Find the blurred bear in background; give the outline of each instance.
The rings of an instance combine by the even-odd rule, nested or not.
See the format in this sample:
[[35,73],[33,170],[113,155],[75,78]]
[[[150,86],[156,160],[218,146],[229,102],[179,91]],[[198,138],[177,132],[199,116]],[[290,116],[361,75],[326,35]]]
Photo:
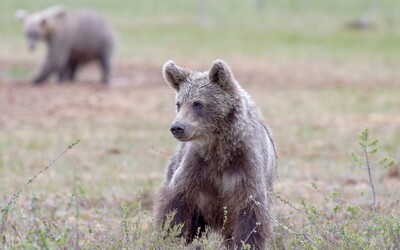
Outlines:
[[15,14],[17,19],[21,20],[30,49],[33,50],[39,40],[43,40],[47,45],[47,58],[39,73],[33,79],[33,83],[38,84],[45,82],[53,73],[57,74],[59,82],[66,81],[74,81],[77,69],[87,63],[93,61],[97,61],[101,69],[101,81],[108,84],[110,76],[111,61],[114,45],[114,32],[110,26],[99,14],[92,10],[70,11],[58,6],[54,6],[47,9],[29,15],[26,10],[17,10]]

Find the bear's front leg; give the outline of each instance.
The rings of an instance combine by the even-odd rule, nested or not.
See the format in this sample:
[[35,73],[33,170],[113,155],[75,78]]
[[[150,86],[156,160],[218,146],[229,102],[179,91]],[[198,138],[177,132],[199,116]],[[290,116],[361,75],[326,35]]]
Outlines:
[[[155,213],[156,223],[164,228],[170,228],[183,223],[183,227],[180,235],[178,235],[179,237],[183,236],[187,238],[190,234],[188,231],[190,224],[191,218],[189,209],[186,202],[185,195],[182,193],[175,192],[167,187],[164,187],[160,193],[159,199],[156,205]],[[167,215],[175,214],[172,219],[169,224],[170,225],[165,225],[167,219]]]
[[[183,224],[182,230],[178,237],[184,237],[187,244],[191,243],[196,237],[201,237],[206,230],[207,224],[204,218],[199,211],[188,203],[186,197],[185,193],[178,193],[168,189],[169,188],[164,188],[160,193],[160,197],[158,202],[156,206],[155,217],[158,225],[160,225],[164,228],[171,228],[177,225]],[[174,215],[168,226],[165,224],[167,220],[167,216],[172,214]]]
[[265,207],[259,206],[255,206],[248,209],[244,209],[239,215],[237,219],[238,220],[234,229],[233,236],[234,244],[238,249],[242,249],[244,245],[250,245],[252,249],[266,249],[268,240],[271,233],[269,216],[267,211]]
[[46,62],[39,73],[32,81],[34,84],[38,84],[42,83],[47,80],[48,77],[53,73],[54,69],[53,65],[50,64],[52,63]]
[[48,51],[47,55],[46,60],[39,74],[33,79],[33,83],[38,84],[39,84],[47,80],[48,77],[53,73],[58,73],[59,75],[59,79],[62,75],[61,73],[64,68],[65,68],[66,64],[68,58],[69,50],[65,49],[63,44],[56,40],[52,43],[48,45]]

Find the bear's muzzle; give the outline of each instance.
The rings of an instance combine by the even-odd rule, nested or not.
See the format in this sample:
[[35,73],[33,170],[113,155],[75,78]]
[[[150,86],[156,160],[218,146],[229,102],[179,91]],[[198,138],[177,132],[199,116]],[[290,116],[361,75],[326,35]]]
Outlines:
[[172,134],[173,134],[175,138],[179,139],[180,138],[184,135],[185,131],[185,125],[179,122],[176,122],[172,124],[170,130]]

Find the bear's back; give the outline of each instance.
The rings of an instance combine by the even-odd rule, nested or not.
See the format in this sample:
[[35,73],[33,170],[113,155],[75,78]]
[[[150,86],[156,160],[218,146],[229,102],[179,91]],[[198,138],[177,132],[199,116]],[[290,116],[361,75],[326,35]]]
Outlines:
[[[87,60],[94,59],[91,57],[96,57],[105,50],[112,51],[114,44],[114,38],[113,31],[107,22],[98,14],[94,11],[90,10],[83,10],[74,12],[72,11],[68,12],[65,21],[65,35],[69,35],[64,39],[68,39],[70,42],[71,53],[80,56],[85,56]],[[63,32],[59,35],[63,36]]]

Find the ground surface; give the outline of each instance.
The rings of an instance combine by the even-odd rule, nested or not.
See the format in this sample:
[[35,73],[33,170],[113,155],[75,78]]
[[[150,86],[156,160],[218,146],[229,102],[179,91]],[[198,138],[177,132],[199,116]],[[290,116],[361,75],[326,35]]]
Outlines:
[[[164,82],[160,74],[161,64],[131,65],[116,66],[113,80],[109,86],[103,86],[95,80],[98,74],[95,67],[81,73],[79,82],[62,84],[51,82],[38,87],[25,80],[0,82],[0,189],[1,193],[0,202],[3,207],[18,189],[78,138],[82,140],[22,192],[13,209],[20,212],[8,218],[16,229],[7,239],[6,243],[31,230],[27,218],[18,214],[29,214],[33,207],[39,206],[42,215],[57,221],[62,218],[63,224],[59,226],[81,234],[80,244],[97,242],[109,234],[120,235],[121,204],[136,204],[140,195],[143,208],[150,212],[142,216],[142,225],[148,225],[152,218],[151,209],[155,192],[162,182],[166,163],[177,144],[169,132],[169,125],[174,117],[174,93]],[[380,137],[381,155],[395,156],[400,144],[400,77],[396,65],[349,63],[317,63],[301,61],[296,62],[256,64],[252,67],[233,63],[232,68],[237,78],[253,97],[272,130],[279,157],[279,178],[276,184],[276,193],[298,207],[304,199],[326,209],[332,209],[332,205],[323,196],[340,191],[345,199],[367,207],[371,205],[371,194],[366,170],[357,166],[350,157],[350,152],[358,150],[357,135],[367,125],[373,134]],[[400,187],[400,176],[396,174],[389,176],[387,169],[378,169],[373,172],[377,188],[379,206],[387,206],[398,200]],[[274,213],[289,219],[293,224],[304,220],[291,206],[275,200]],[[208,66],[198,64],[185,66],[207,70]],[[68,207],[73,198],[78,199],[74,208]],[[378,158],[373,158],[373,165],[377,165]],[[317,192],[311,183],[318,186]],[[8,226],[5,233],[12,229]]]
[[[264,7],[255,6],[263,1],[208,1],[205,23],[199,21],[197,1],[119,1],[70,1],[65,5],[71,9],[91,7],[102,13],[117,30],[117,48],[111,85],[103,86],[98,82],[99,74],[95,66],[83,69],[74,84],[58,84],[53,81],[41,86],[33,86],[29,81],[38,69],[44,55],[44,46],[34,53],[28,53],[20,26],[11,15],[18,7],[36,11],[54,3],[48,0],[32,1],[19,0],[0,2],[0,205],[2,209],[19,188],[78,139],[82,140],[24,189],[9,215],[0,218],[0,235],[5,235],[6,245],[25,238],[36,226],[33,222],[37,214],[52,221],[65,223],[59,227],[81,233],[81,242],[96,242],[107,233],[116,235],[121,232],[121,202],[132,207],[141,195],[143,209],[149,211],[143,218],[147,226],[152,218],[151,209],[155,192],[163,181],[165,165],[178,144],[169,133],[169,127],[175,115],[174,93],[164,82],[161,75],[162,64],[169,59],[174,59],[178,65],[206,71],[215,58],[226,59],[237,79],[253,98],[271,129],[277,147],[279,164],[276,192],[296,206],[301,206],[302,201],[314,202],[320,208],[330,212],[333,206],[323,196],[339,191],[345,199],[368,208],[371,204],[371,193],[366,170],[356,165],[350,155],[353,150],[359,153],[358,134],[368,126],[373,137],[379,137],[379,152],[371,159],[374,169],[373,174],[380,208],[399,201],[400,177],[398,171],[377,168],[381,156],[396,158],[400,145],[400,68],[398,0],[381,0],[372,17],[372,26],[366,30],[350,28],[348,24],[363,15],[368,8],[364,0],[310,1],[268,1]],[[290,206],[277,200],[273,208],[274,213],[300,225],[301,215]]]
[[[82,73],[80,82],[61,84],[51,82],[37,87],[24,80],[0,83],[1,167],[0,188],[3,194],[3,203],[24,183],[76,139],[81,139],[80,143],[61,159],[25,191],[22,197],[29,197],[33,192],[53,199],[53,195],[63,196],[71,193],[75,182],[79,182],[80,187],[87,197],[103,200],[108,203],[134,200],[139,188],[151,197],[162,180],[165,163],[177,144],[167,130],[174,117],[174,93],[162,80],[160,71],[161,65],[144,65],[125,65],[116,67],[112,84],[106,87],[95,81],[97,70],[91,67]],[[358,168],[351,160],[350,153],[357,150],[357,133],[367,126],[381,139],[382,154],[394,157],[400,142],[400,100],[399,95],[400,77],[395,65],[315,63],[303,62],[256,65],[252,68],[235,64],[231,66],[236,77],[254,98],[273,132],[279,155],[279,179],[277,183],[277,192],[288,198],[299,201],[303,198],[315,198],[310,182],[314,182],[322,189],[329,192],[339,188],[351,198],[359,198],[360,192],[370,193],[365,169]],[[379,193],[383,195],[395,191],[396,178],[389,179],[385,170],[380,169],[374,173],[379,183]],[[207,70],[205,65],[186,65]],[[146,203],[149,209],[152,202],[150,198]]]

